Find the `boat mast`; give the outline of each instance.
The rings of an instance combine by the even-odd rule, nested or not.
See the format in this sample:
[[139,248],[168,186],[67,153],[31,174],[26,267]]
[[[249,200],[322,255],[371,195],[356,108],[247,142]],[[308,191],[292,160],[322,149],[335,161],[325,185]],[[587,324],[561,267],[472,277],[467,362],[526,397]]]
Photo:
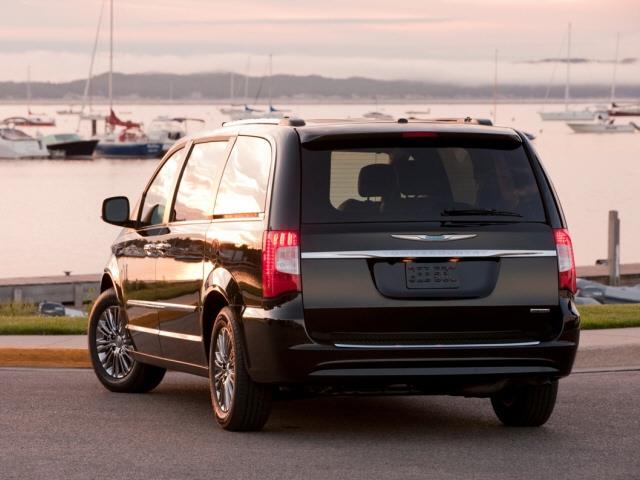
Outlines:
[[113,0],[110,0],[110,43],[109,64],[108,87],[109,103],[110,113],[113,108]]
[[230,105],[233,105],[234,101],[234,95],[235,91],[234,84],[234,73],[232,72],[230,72],[230,101],[229,99]]
[[570,95],[570,75],[571,53],[571,22],[569,22],[568,27],[568,32],[567,57],[566,74],[565,97],[565,110],[568,110],[568,107]]
[[615,102],[616,86],[616,81],[617,71],[619,52],[619,42],[620,36],[619,31],[616,36],[616,43],[614,61],[613,69],[613,73],[611,89],[611,98],[610,100],[612,104]]
[[272,54],[269,54],[269,71],[268,92],[268,103],[270,110],[272,106]]
[[96,53],[104,10],[105,0],[102,1],[101,7],[95,36],[93,46],[88,75],[85,85],[82,104],[80,118],[84,113],[85,107],[88,102],[89,110],[91,114],[92,108],[91,83],[92,79],[94,62]]
[[248,104],[249,95],[248,97],[249,82],[249,77],[251,58],[252,57],[248,56],[247,61],[247,65],[245,77],[244,95],[245,99],[245,105],[249,105]]
[[29,64],[27,67],[27,103],[28,111],[29,115],[31,113],[30,109],[31,103],[31,67]]
[[498,51],[499,50],[495,49],[494,56],[494,73],[493,96],[493,123],[496,124],[497,114],[497,97],[498,75]]

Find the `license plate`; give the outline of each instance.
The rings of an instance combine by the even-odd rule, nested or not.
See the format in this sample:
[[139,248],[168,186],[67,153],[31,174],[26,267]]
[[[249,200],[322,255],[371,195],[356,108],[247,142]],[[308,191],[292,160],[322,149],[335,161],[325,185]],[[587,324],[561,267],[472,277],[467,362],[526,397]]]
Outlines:
[[459,282],[457,274],[456,264],[448,262],[432,263],[405,263],[406,283],[407,289],[452,289],[459,288]]

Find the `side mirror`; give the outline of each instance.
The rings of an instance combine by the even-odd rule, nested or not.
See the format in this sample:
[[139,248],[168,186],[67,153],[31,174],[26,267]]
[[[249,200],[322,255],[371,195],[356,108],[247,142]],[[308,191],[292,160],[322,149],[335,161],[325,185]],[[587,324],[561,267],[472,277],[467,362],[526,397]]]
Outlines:
[[102,220],[107,223],[119,226],[128,227],[133,226],[133,222],[129,219],[130,215],[130,207],[128,198],[123,196],[118,196],[116,197],[111,197],[104,200],[102,206]]

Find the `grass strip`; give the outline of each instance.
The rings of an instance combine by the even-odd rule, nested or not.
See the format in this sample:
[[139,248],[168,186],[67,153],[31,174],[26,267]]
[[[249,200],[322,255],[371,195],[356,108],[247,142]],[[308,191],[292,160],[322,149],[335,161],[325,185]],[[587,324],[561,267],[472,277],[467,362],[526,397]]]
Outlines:
[[23,316],[10,316],[0,315],[0,335],[63,335],[86,334],[88,322],[87,318],[67,317],[49,317],[33,315]]
[[577,307],[581,315],[581,327],[586,330],[593,329],[623,328],[628,327],[640,327],[640,304],[611,304],[607,305],[582,305]]
[[[87,318],[63,317],[47,317],[34,315],[18,316],[0,314],[0,335],[63,335],[86,334],[88,322]],[[640,327],[640,304],[616,304],[614,305],[582,305],[578,307],[581,314],[582,328],[586,330],[593,329],[619,328],[630,327]]]

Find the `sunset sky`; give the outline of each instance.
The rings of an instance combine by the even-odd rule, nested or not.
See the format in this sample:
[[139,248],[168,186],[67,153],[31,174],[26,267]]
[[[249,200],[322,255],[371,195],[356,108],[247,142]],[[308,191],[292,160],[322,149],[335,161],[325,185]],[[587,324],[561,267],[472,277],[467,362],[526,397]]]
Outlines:
[[[115,0],[115,70],[123,72],[159,71],[177,73],[233,70],[244,74],[247,69],[247,57],[251,55],[251,75],[263,75],[266,68],[266,54],[274,54],[274,72],[344,77],[358,75],[388,79],[438,80],[472,84],[492,82],[494,49],[499,49],[499,75],[502,82],[548,83],[555,64],[530,62],[566,55],[567,22],[573,23],[572,56],[595,60],[573,68],[573,83],[611,82],[616,32],[620,33],[620,58],[640,58],[640,3],[636,0],[481,0],[408,0],[392,2],[385,0],[325,0],[312,2],[303,0]],[[4,12],[0,17],[0,80],[24,80],[30,64],[33,81],[60,81],[86,77],[102,0],[1,0]],[[108,3],[106,3],[95,73],[107,70],[108,32]],[[640,61],[619,65],[619,83],[638,83],[640,79]],[[557,63],[555,81],[564,78],[564,66]]]

